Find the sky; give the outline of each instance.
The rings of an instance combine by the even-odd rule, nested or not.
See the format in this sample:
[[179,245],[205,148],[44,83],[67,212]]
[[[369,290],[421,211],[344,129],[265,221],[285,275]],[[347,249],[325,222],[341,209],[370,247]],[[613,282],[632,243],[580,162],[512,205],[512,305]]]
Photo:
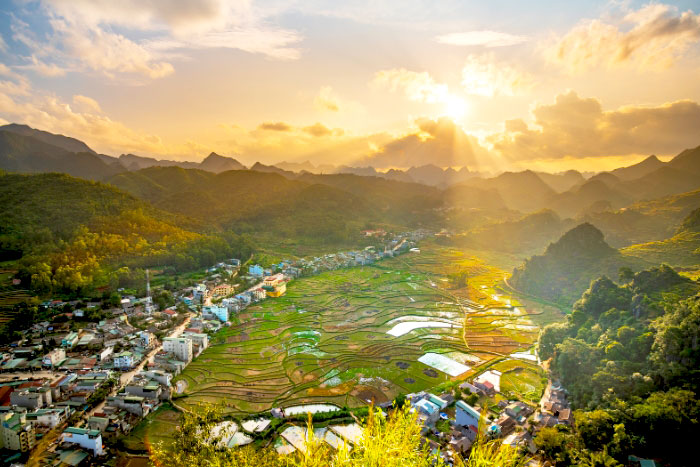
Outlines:
[[405,168],[426,164],[483,171],[523,170],[605,170],[634,163],[653,153],[665,159],[700,143],[700,2],[576,1],[379,1],[118,0],[6,0],[0,3],[0,123],[13,122],[78,138],[97,151],[112,155],[128,153],[174,160],[201,160],[213,151],[248,164],[310,161],[315,165],[343,165]]

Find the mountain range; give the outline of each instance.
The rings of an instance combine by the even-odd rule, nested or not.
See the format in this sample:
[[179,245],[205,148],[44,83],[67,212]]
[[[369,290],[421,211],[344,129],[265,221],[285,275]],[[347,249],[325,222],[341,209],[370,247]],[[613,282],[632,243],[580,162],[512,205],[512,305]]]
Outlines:
[[157,166],[166,167],[175,166],[191,169],[195,168],[217,173],[229,170],[246,170],[245,166],[233,158],[222,156],[213,152],[201,162],[162,160],[130,154],[126,154],[116,157],[97,153],[83,142],[76,139],[39,130],[21,124],[9,124],[0,127],[0,169],[16,172],[29,173],[61,172],[87,179],[102,180],[120,172],[137,170]]
[[[636,164],[587,177],[574,170],[553,174],[533,171],[505,172],[495,176],[487,176],[467,169],[442,168],[429,164],[404,170],[394,169],[382,173],[372,167],[316,166],[308,162],[267,165],[257,162],[248,169],[235,158],[222,156],[213,152],[200,162],[162,160],[130,154],[115,157],[97,153],[84,143],[76,139],[31,128],[25,125],[9,124],[0,127],[0,169],[23,173],[62,172],[82,178],[123,184],[128,191],[135,190],[134,184],[143,182],[146,189],[154,189],[150,171],[145,175],[139,172],[151,169],[175,168],[192,171],[187,177],[198,181],[204,176],[196,171],[218,174],[234,171],[273,173],[286,179],[335,187],[363,196],[356,188],[361,186],[375,194],[383,210],[392,205],[400,218],[410,212],[408,204],[414,203],[413,212],[421,211],[421,219],[427,219],[427,209],[452,210],[447,217],[461,230],[480,227],[488,219],[498,222],[515,221],[529,214],[549,210],[561,220],[593,221],[616,247],[666,238],[678,224],[662,227],[652,216],[636,210],[639,203],[661,198],[675,196],[700,189],[700,147],[686,150],[665,163],[653,155]],[[640,229],[635,231],[624,225],[629,221]],[[399,200],[391,191],[400,192]],[[543,225],[543,231],[555,232]],[[478,216],[469,210],[479,209]],[[545,216],[531,218],[544,221]],[[138,180],[147,175],[148,181]]]

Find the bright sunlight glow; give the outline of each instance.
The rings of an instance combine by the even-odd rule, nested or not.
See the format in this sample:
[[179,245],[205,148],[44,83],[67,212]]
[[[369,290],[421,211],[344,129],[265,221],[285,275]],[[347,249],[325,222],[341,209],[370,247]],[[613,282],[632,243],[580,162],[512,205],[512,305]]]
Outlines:
[[448,116],[454,121],[459,121],[463,119],[467,111],[467,104],[464,99],[453,95],[449,95],[446,100],[445,103],[444,115]]

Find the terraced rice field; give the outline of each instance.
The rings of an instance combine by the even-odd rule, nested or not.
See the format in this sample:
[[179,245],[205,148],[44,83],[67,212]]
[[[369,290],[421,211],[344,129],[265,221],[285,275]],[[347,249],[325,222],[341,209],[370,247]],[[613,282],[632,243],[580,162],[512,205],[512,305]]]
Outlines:
[[150,414],[130,432],[130,434],[124,439],[125,447],[132,451],[147,451],[152,446],[162,442],[167,445],[173,441],[173,435],[178,425],[180,413],[166,403],[154,412]]
[[12,319],[13,313],[12,311],[14,306],[33,297],[28,291],[16,288],[11,285],[12,276],[14,275],[15,271],[5,270],[0,270],[0,327]]
[[[417,360],[426,353],[437,353],[473,368],[491,359],[530,347],[538,331],[528,319],[529,310],[506,307],[510,297],[495,297],[495,285],[505,273],[459,252],[429,244],[421,246],[421,254],[409,253],[368,266],[333,271],[291,282],[285,296],[266,300],[233,317],[232,325],[218,333],[207,350],[187,367],[178,378],[186,383],[185,397],[176,402],[185,408],[193,408],[199,403],[223,403],[230,413],[241,416],[280,407],[319,403],[354,406],[387,401],[399,394],[428,389],[451,379],[463,379],[468,373],[452,377]],[[454,269],[469,270],[469,288],[450,290],[446,277]],[[399,323],[411,323],[390,334]]]
[[501,388],[502,392],[509,393],[524,401],[528,401],[536,404],[539,400],[543,392],[546,382],[545,371],[534,363],[521,360],[506,360],[495,364],[492,368],[502,372],[501,381]]

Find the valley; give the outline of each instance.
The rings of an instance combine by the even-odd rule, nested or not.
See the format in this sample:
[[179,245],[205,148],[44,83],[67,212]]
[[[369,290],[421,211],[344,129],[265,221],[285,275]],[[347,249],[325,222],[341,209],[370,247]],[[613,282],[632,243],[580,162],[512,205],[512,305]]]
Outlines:
[[[17,398],[60,386],[50,410],[61,410],[56,426],[36,428],[43,438],[28,461],[50,462],[64,453],[66,435],[97,436],[111,458],[138,462],[175,454],[205,426],[222,435],[228,457],[272,452],[292,458],[310,450],[304,426],[309,412],[316,434],[337,454],[342,439],[355,449],[375,406],[401,420],[402,405],[420,423],[421,441],[459,455],[479,440],[481,423],[488,431],[488,443],[506,442],[532,454],[553,425],[572,428],[575,408],[588,418],[582,400],[599,408],[606,384],[627,395],[660,386],[659,363],[648,367],[638,361],[655,352],[646,329],[660,325],[661,310],[695,294],[700,263],[700,183],[686,173],[697,173],[698,149],[685,151],[667,163],[651,159],[607,173],[586,176],[574,171],[552,174],[527,170],[491,176],[426,166],[383,173],[349,167],[330,174],[291,171],[258,163],[248,169],[236,161],[213,153],[199,165],[125,155],[118,164],[63,136],[3,126],[8,150],[39,166],[8,167],[24,173],[0,172],[0,201],[11,208],[1,212],[0,335],[7,355],[0,369],[8,373],[2,387]],[[97,158],[110,168],[95,181],[51,172],[54,156],[66,163]],[[584,348],[590,355],[587,371],[596,384],[590,391],[571,375],[566,356]],[[615,372],[615,365],[593,372],[602,355],[654,376]],[[620,306],[636,313],[619,312],[626,325],[594,339]],[[659,176],[685,181],[675,188],[673,183],[638,185]],[[589,331],[581,310],[605,317]],[[570,399],[556,378],[561,376],[573,388]],[[640,356],[624,355],[622,342],[630,344]],[[73,157],[46,147],[58,144]]]
[[[210,346],[172,382],[179,392],[172,398],[175,406],[186,411],[197,411],[201,404],[221,406],[226,414],[240,420],[269,416],[271,410],[278,407],[292,414],[295,407],[331,404],[338,408],[390,403],[399,395],[452,387],[467,378],[471,379],[489,369],[502,370],[503,395],[537,402],[544,386],[532,350],[540,328],[538,323],[561,319],[561,313],[554,308],[521,303],[501,289],[505,272],[468,253],[427,240],[420,243],[420,253],[411,252],[370,265],[340,269],[294,280],[290,283],[284,296],[265,300],[249,307],[232,318],[230,324],[212,336]],[[161,424],[148,421],[144,423],[145,436],[162,439]],[[448,278],[452,271],[467,272],[468,283],[456,288]]]

